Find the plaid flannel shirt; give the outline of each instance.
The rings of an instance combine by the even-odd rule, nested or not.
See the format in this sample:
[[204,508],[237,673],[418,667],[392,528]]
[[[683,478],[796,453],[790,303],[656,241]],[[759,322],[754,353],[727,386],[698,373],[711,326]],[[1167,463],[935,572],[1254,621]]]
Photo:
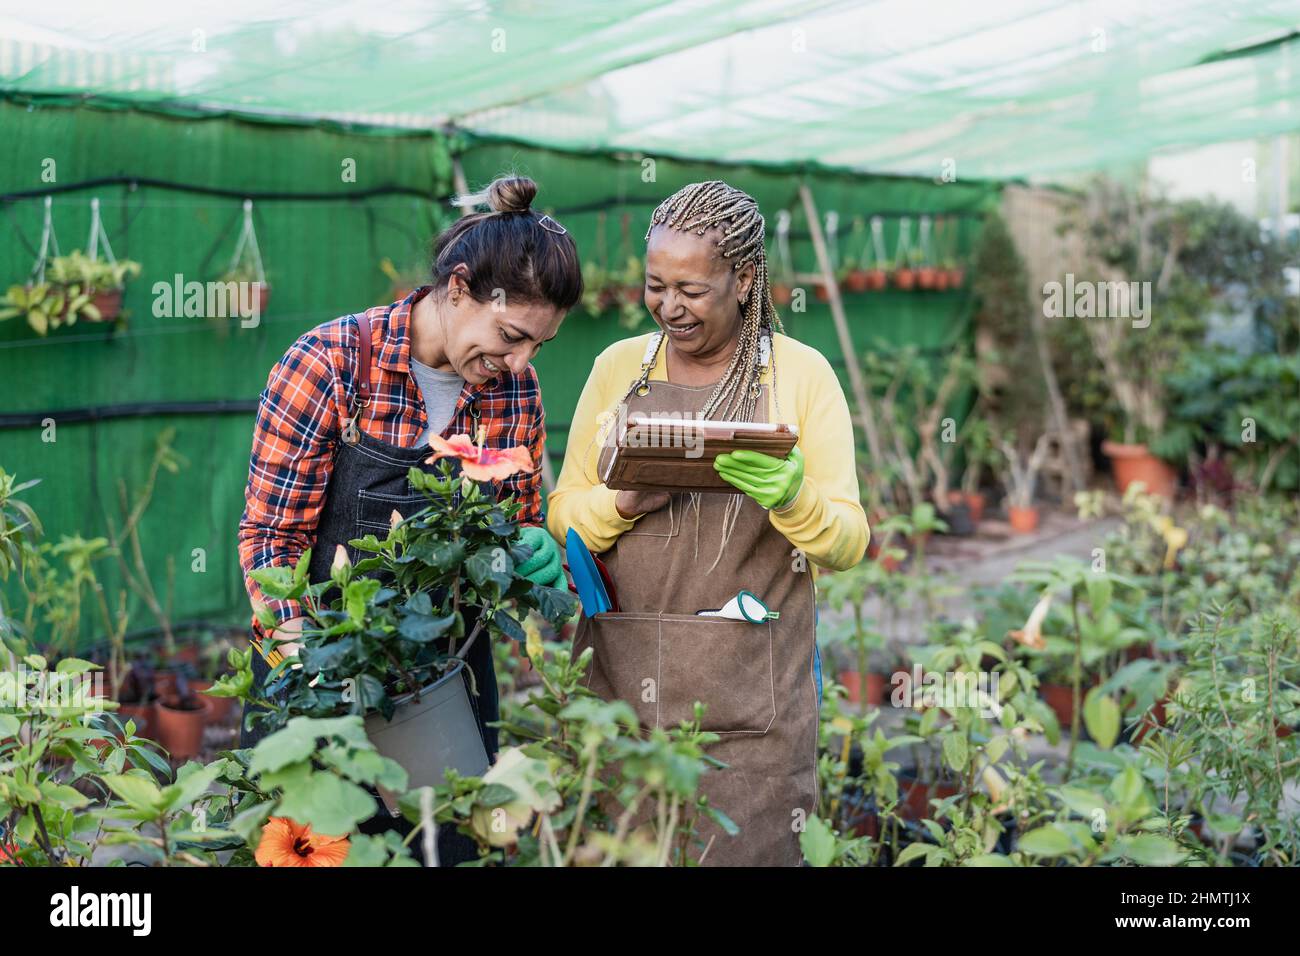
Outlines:
[[[359,356],[359,322],[349,315],[321,324],[300,337],[273,368],[261,396],[254,431],[245,509],[238,526],[239,557],[251,603],[267,605],[280,623],[304,613],[299,602],[267,600],[247,573],[260,568],[292,565],[313,544],[332,469],[334,450],[355,394]],[[531,364],[520,377],[505,371],[482,385],[465,384],[443,437],[472,433],[470,400],[476,396],[486,447],[527,446],[535,468],[501,482],[500,498],[512,493],[521,504],[520,524],[542,523],[541,466],[545,437],[544,414],[537,375]],[[409,370],[410,342],[409,328],[412,305],[431,288],[423,286],[399,302],[367,309],[372,335],[371,402],[360,411],[357,427],[372,437],[400,447],[415,447],[428,426],[421,393]],[[255,617],[252,628],[259,639],[264,635]]]

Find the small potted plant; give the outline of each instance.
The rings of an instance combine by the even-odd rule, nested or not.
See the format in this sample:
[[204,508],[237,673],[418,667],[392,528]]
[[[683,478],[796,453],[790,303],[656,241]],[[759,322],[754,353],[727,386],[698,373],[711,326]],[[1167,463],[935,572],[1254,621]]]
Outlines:
[[89,301],[80,306],[76,314],[90,321],[110,322],[116,320],[121,313],[124,288],[127,278],[139,275],[142,266],[137,262],[128,260],[108,261],[90,258],[80,251],[75,250],[68,255],[57,257],[49,261],[46,278],[52,285],[61,286],[68,291],[68,298],[70,305],[78,294],[88,297]]
[[841,285],[852,293],[864,293],[870,288],[870,280],[864,262],[868,255],[865,218],[857,215],[852,222],[850,248],[860,250],[856,253],[845,257],[842,270]]
[[1038,474],[1047,456],[1049,445],[1049,436],[1045,433],[1039,436],[1028,456],[1022,455],[1016,444],[1007,438],[999,438],[998,445],[1005,463],[1000,475],[1007,494],[1008,518],[1013,530],[1018,533],[1031,533],[1038,527],[1039,511],[1034,502]]
[[257,263],[244,262],[237,265],[222,275],[219,281],[225,283],[231,282],[250,285],[257,298],[259,315],[264,313],[268,304],[271,293],[271,287]]

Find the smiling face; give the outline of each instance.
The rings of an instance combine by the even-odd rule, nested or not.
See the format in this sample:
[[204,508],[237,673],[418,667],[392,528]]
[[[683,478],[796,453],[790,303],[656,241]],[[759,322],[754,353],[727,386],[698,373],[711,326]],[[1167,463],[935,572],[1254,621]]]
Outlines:
[[447,291],[436,305],[442,317],[443,332],[442,351],[446,361],[440,367],[444,370],[453,370],[471,384],[481,384],[506,371],[516,375],[522,374],[544,342],[554,337],[565,314],[546,303],[478,302],[469,295],[459,277],[453,275]]
[[677,352],[692,359],[703,360],[727,354],[736,343],[742,316],[741,305],[753,282],[754,269],[751,263],[733,271],[733,262],[720,256],[716,246],[722,234],[718,229],[707,230],[703,236],[663,226],[655,226],[647,243],[645,304],[659,326],[667,332],[670,342]]

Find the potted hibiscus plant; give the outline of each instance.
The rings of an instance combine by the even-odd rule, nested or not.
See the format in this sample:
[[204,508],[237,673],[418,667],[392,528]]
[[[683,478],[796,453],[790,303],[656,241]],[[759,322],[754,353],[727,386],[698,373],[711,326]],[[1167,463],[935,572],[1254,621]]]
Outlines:
[[[408,481],[429,503],[405,519],[394,511],[391,529],[383,539],[371,534],[338,548],[328,581],[308,583],[309,552],[293,567],[268,568],[251,573],[271,599],[301,601],[314,625],[304,630],[300,654],[271,670],[267,683],[286,679],[283,700],[260,701],[271,712],[253,716],[277,728],[296,715],[318,718],[361,714],[378,751],[406,767],[413,787],[439,784],[448,768],[476,776],[489,766],[462,674],[468,651],[476,640],[524,639],[523,620],[532,611],[556,625],[571,617],[576,603],[568,591],[534,584],[515,570],[532,555],[515,521],[520,505],[511,498],[499,501],[475,479],[502,478],[531,465],[522,447],[500,452],[474,446],[467,435],[437,441],[435,456],[460,458],[460,473],[445,457],[431,473],[412,467]],[[392,811],[397,795],[380,790]]]

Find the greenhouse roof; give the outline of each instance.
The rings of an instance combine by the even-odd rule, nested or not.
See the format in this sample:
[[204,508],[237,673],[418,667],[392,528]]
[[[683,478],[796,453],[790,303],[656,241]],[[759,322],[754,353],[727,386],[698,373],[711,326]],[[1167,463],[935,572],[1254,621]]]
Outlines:
[[0,89],[10,94],[89,93],[157,108],[202,107],[297,119],[329,119],[396,127],[426,128],[453,124],[469,131],[569,149],[614,150],[764,164],[812,163],[864,171],[969,178],[1055,178],[1139,160],[1156,151],[1293,130],[1300,77],[1300,3],[1271,0],[1003,0],[985,5],[962,0],[581,0],[556,4],[523,0],[315,0],[198,2],[67,0],[56,5],[0,5]]

